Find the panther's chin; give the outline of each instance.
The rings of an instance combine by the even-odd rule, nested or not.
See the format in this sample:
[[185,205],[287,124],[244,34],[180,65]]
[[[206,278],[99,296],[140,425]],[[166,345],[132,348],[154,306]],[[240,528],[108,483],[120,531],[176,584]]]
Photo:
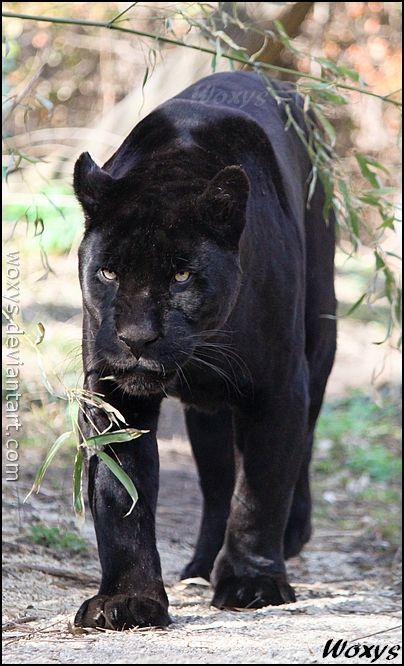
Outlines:
[[159,373],[141,374],[131,371],[133,372],[126,372],[116,373],[114,377],[115,381],[125,393],[135,395],[166,394],[166,385],[171,382],[176,373],[174,371],[170,373],[162,374]]

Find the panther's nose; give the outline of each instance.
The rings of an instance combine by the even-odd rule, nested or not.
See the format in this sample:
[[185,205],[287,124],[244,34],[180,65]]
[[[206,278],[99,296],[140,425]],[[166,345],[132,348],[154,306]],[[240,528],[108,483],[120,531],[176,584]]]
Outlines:
[[138,359],[141,357],[144,352],[146,347],[157,340],[159,336],[154,330],[147,330],[138,333],[136,336],[129,337],[125,335],[118,335],[119,340],[125,344],[130,350],[133,355]]

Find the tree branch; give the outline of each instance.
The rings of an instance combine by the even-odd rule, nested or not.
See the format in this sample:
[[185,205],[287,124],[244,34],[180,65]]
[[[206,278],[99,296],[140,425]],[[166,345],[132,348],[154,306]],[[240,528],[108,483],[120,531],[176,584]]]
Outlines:
[[[165,43],[195,50],[215,56],[217,56],[216,49],[185,42],[146,31],[126,28],[116,24],[99,21],[90,21],[82,19],[52,17],[23,14],[7,11],[3,11],[2,16],[6,18],[18,18],[24,20],[30,20],[68,25],[80,25],[86,27],[98,27],[143,37],[149,38],[158,43]],[[257,70],[271,70],[285,73],[295,77],[300,77],[324,83],[322,78],[307,74],[291,69],[244,57],[222,53],[220,57],[246,65],[252,66]],[[331,83],[337,88],[356,92],[378,98],[397,107],[401,107],[402,103],[396,100],[390,99],[389,95],[384,96],[373,92],[345,84],[336,81]]]

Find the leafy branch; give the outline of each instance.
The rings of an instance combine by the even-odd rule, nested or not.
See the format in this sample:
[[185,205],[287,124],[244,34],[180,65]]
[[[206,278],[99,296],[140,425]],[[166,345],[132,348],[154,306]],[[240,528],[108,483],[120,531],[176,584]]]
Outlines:
[[[77,25],[85,27],[97,27],[121,32],[151,39],[155,42],[175,46],[179,46],[215,56],[218,56],[217,49],[187,42],[175,38],[169,37],[152,32],[132,28],[128,28],[115,24],[120,14],[109,22],[70,18],[42,16],[3,11],[1,15],[5,18],[13,18],[46,22],[49,22],[54,24]],[[229,60],[244,65],[257,67],[263,70],[270,70],[298,77],[302,77],[302,72],[293,69],[267,63],[242,54],[241,49],[239,54],[222,52],[219,56]],[[383,101],[398,107],[402,106],[401,102],[392,98],[393,93],[386,95],[381,95],[374,92],[336,81],[334,84],[337,88],[360,93],[381,99]],[[307,74],[303,74],[305,78],[323,83],[323,78]]]
[[[37,325],[38,332],[35,339],[25,330],[22,322],[15,319],[3,308],[2,313],[6,320],[22,333],[21,339],[33,349],[36,354],[44,387],[52,397],[68,402],[71,425],[71,430],[62,433],[51,446],[38,470],[31,488],[24,501],[33,493],[38,493],[46,472],[64,444],[75,441],[76,453],[73,471],[73,507],[77,516],[84,516],[84,505],[82,487],[82,480],[84,468],[84,449],[90,449],[110,470],[127,491],[132,501],[130,508],[126,515],[130,514],[136,504],[138,496],[134,483],[121,466],[119,460],[114,460],[103,448],[114,443],[128,443],[140,437],[148,431],[125,427],[127,423],[121,413],[114,407],[104,400],[104,396],[85,389],[71,388],[63,385],[63,392],[56,391],[49,379],[46,372],[39,346],[43,342],[45,335],[45,327],[40,321]],[[80,428],[76,415],[77,409],[83,412],[86,406],[101,410],[108,420],[108,426],[101,432],[93,421],[88,417],[96,434],[90,437],[86,438]]]

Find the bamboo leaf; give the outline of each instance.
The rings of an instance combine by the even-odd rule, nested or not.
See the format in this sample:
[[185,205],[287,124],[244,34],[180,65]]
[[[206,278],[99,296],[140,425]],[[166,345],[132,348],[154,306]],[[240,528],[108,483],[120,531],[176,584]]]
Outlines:
[[138,438],[143,434],[150,431],[144,430],[140,430],[129,428],[121,430],[99,434],[86,439],[82,442],[81,446],[96,447],[116,443],[121,443]]
[[[388,175],[390,173],[388,169],[382,165],[382,164],[372,157],[360,155],[361,158],[366,161],[366,163],[382,171]],[[357,157],[359,154],[354,155]]]
[[331,142],[331,145],[334,146],[336,139],[336,133],[332,125],[320,110],[316,106],[315,112],[317,117],[328,136]]
[[38,332],[37,337],[35,340],[35,344],[37,345],[41,344],[44,338],[45,334],[45,328],[41,321],[37,323]]
[[350,196],[347,185],[343,179],[338,180],[339,189],[343,197],[348,226],[351,233],[355,239],[359,239],[359,217],[355,209]]
[[83,452],[80,447],[77,451],[74,464],[73,475],[73,504],[74,510],[76,515],[80,517],[84,516],[84,506],[82,486],[82,478],[84,458]]
[[357,71],[352,69],[345,66],[338,65],[331,60],[327,58],[323,57],[315,57],[315,60],[325,68],[337,75],[345,77],[358,83],[360,82],[360,76]]
[[378,271],[385,268],[385,264],[384,260],[377,251],[374,252],[376,267],[376,271]]
[[234,50],[238,52],[246,52],[247,49],[235,43],[231,38],[231,37],[221,30],[219,30],[213,33],[213,34],[216,38],[220,39],[224,42],[230,47]]
[[142,96],[144,92],[144,88],[148,80],[149,74],[149,67],[147,66],[145,70],[145,72],[141,86]]
[[344,317],[348,317],[349,316],[361,305],[368,294],[366,292],[361,295],[361,296],[349,309],[347,312],[340,316]]
[[49,466],[56,455],[58,451],[65,441],[73,434],[72,431],[68,431],[59,436],[50,448],[46,456],[35,477],[34,482],[31,489],[24,500],[24,503],[33,492],[38,493],[43,479],[46,472]]
[[107,454],[103,451],[98,451],[97,454],[100,459],[105,463],[110,470],[125,488],[130,496],[132,500],[132,504],[129,510],[125,515],[125,517],[129,515],[132,511],[135,506],[138,499],[138,494],[135,486],[133,482],[120,465]]
[[349,68],[345,66],[338,65],[336,69],[337,73],[358,83],[362,82],[361,81],[360,73],[353,69]]
[[361,172],[363,176],[371,185],[375,189],[380,189],[381,185],[379,180],[376,174],[370,170],[368,165],[370,164],[369,160],[364,156],[362,154],[356,153],[355,156],[359,166]]
[[287,33],[284,28],[282,23],[278,20],[274,20],[274,25],[278,33],[278,37],[281,44],[291,52],[297,55],[300,55],[299,51],[293,46]]
[[328,102],[339,105],[344,105],[348,104],[348,100],[344,96],[337,93],[327,82],[321,83],[306,80],[300,83],[300,87],[304,89],[304,92],[307,91],[311,92],[312,97],[316,96],[327,101]]
[[120,421],[125,424],[127,423],[125,419],[119,410],[101,398],[98,399],[100,408],[104,410],[107,414],[112,414]]
[[394,315],[396,319],[397,324],[401,326],[402,316],[402,290],[399,286],[397,289],[397,295],[396,302],[394,308]]
[[107,402],[102,398],[103,394],[91,393],[84,391],[79,391],[76,399],[80,402],[81,401],[87,404],[98,408],[102,410],[109,415],[113,414],[112,415],[118,420],[127,425],[127,423],[124,417],[118,409]]

